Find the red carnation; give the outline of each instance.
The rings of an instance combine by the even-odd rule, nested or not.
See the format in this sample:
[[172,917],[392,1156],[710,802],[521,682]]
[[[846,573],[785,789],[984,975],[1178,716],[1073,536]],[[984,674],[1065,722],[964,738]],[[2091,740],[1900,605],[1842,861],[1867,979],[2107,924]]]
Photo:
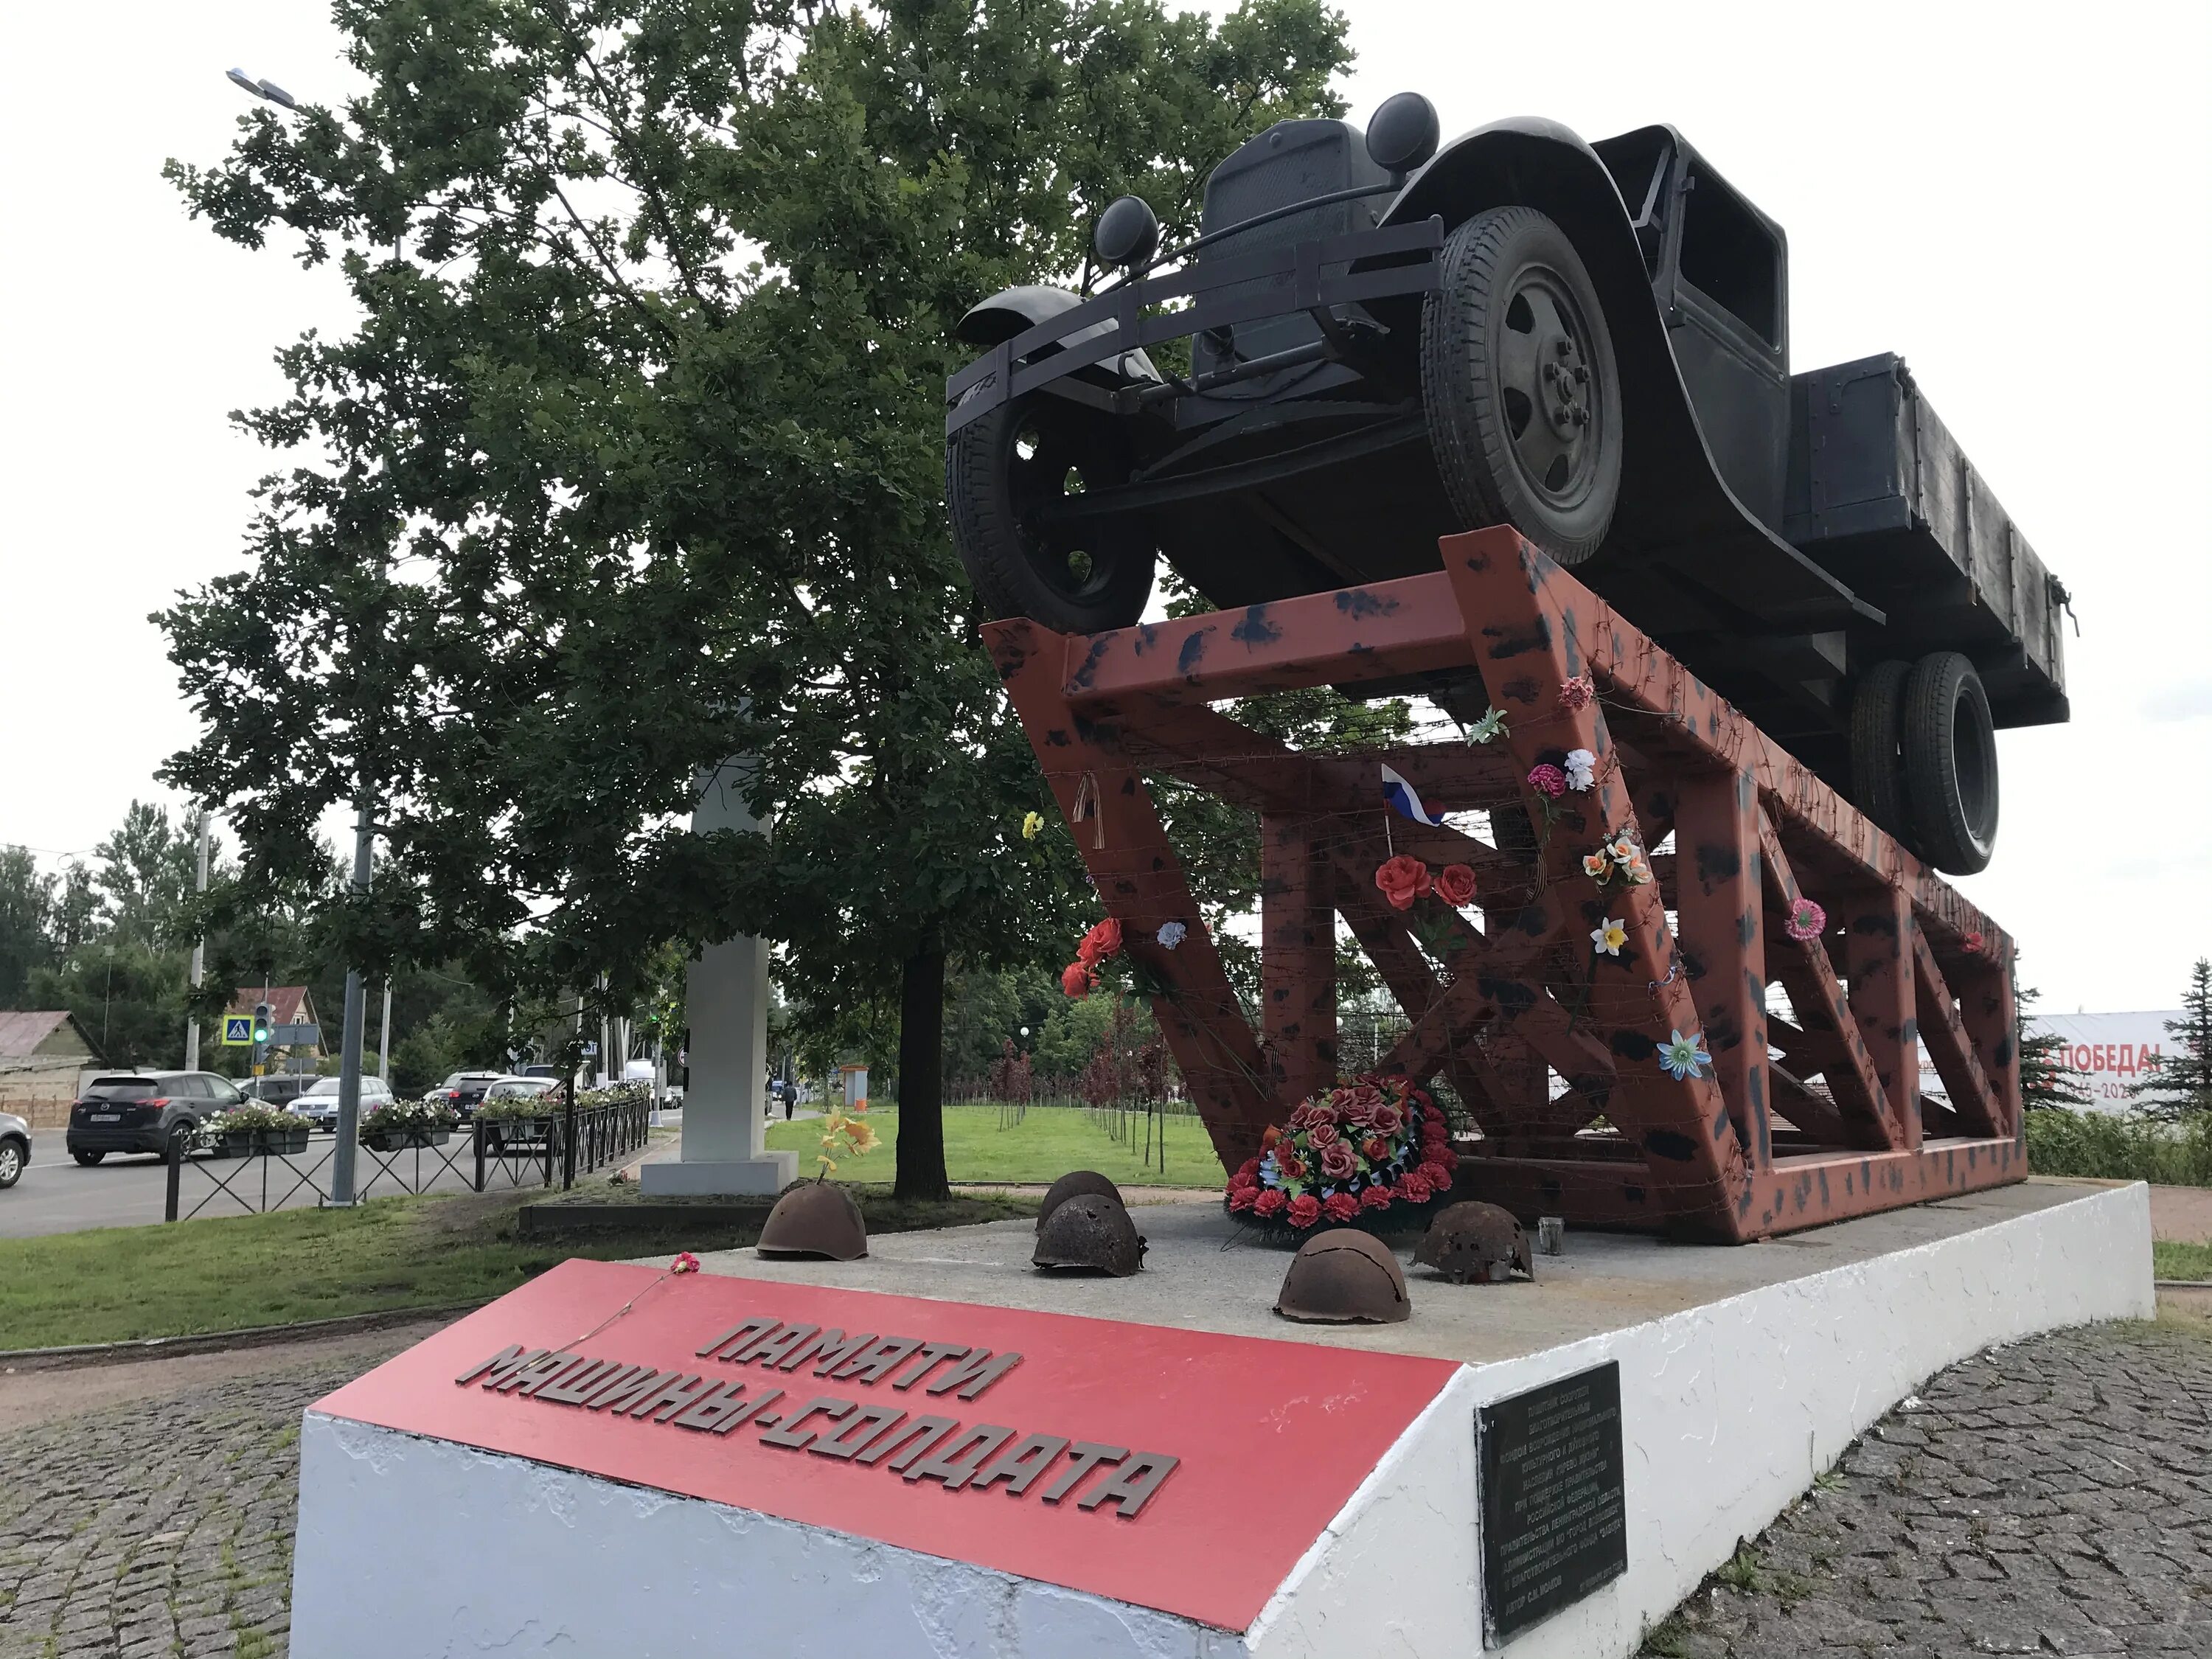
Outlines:
[[1246,1159],[1235,1173],[1237,1178],[1256,1181],[1260,1171],[1261,1158],[1255,1157]]
[[1270,1188],[1261,1190],[1253,1202],[1252,1208],[1255,1213],[1264,1218],[1275,1216],[1285,1209],[1288,1202],[1285,1194],[1279,1188]]
[[1408,854],[1397,854],[1385,860],[1376,871],[1374,882],[1393,908],[1403,911],[1410,908],[1415,899],[1431,891],[1431,874],[1425,862]]
[[1475,896],[1477,884],[1474,873],[1468,866],[1453,863],[1443,867],[1436,876],[1435,890],[1446,903],[1458,908],[1470,903]]
[[1306,1132],[1308,1144],[1317,1152],[1339,1143],[1340,1138],[1339,1131],[1333,1121],[1324,1121],[1310,1126]]
[[1321,1213],[1321,1202],[1310,1194],[1302,1194],[1289,1204],[1285,1218],[1292,1226],[1302,1229],[1312,1227],[1317,1221]]
[[1322,1174],[1330,1182],[1347,1181],[1358,1172],[1358,1162],[1355,1153],[1348,1144],[1340,1140],[1323,1149],[1318,1160]]
[[1458,1153],[1447,1143],[1426,1152],[1426,1158],[1442,1164],[1448,1170],[1455,1170],[1461,1161]]
[[1549,799],[1557,799],[1565,794],[1567,785],[1566,775],[1559,766],[1547,763],[1540,763],[1530,769],[1527,780],[1529,786]]
[[1394,1200],[1390,1189],[1380,1185],[1370,1185],[1362,1192],[1359,1201],[1363,1208],[1378,1211],[1389,1206]]
[[1260,1193],[1258,1188],[1232,1185],[1228,1190],[1227,1198],[1228,1209],[1232,1212],[1242,1213],[1253,1210]]
[[1419,1204],[1425,1202],[1432,1196],[1430,1184],[1418,1170],[1403,1176],[1397,1186],[1397,1196],[1409,1203]]
[[1122,942],[1122,929],[1120,921],[1110,917],[1093,926],[1087,933],[1079,946],[1078,959],[1086,964],[1091,964],[1120,953]]
[[1341,1224],[1352,1219],[1359,1209],[1359,1200],[1351,1193],[1340,1191],[1331,1195],[1322,1203],[1322,1212],[1332,1223]]
[[1091,988],[1089,972],[1085,964],[1080,962],[1070,964],[1064,971],[1060,981],[1063,991],[1068,998],[1079,1000],[1085,998]]
[[1381,1136],[1370,1136],[1361,1145],[1360,1151],[1371,1163],[1381,1164],[1388,1159],[1390,1149],[1389,1142]]
[[1425,1159],[1419,1166],[1417,1173],[1428,1185],[1433,1193],[1448,1189],[1451,1184],[1451,1173],[1441,1162],[1431,1159]]

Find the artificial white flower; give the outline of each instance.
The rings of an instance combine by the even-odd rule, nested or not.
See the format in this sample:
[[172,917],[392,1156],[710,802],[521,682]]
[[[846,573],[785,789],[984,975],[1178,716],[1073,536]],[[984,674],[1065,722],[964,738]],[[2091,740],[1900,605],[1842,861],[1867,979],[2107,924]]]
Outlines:
[[1586,791],[1594,786],[1596,758],[1593,752],[1585,749],[1575,749],[1565,756],[1563,765],[1570,787],[1576,791]]
[[1504,714],[1494,706],[1490,706],[1484,715],[1468,729],[1467,736],[1470,744],[1488,744],[1501,736],[1509,735]]
[[1603,955],[1618,957],[1627,939],[1625,923],[1621,920],[1605,918],[1599,927],[1591,931],[1590,937],[1597,952]]

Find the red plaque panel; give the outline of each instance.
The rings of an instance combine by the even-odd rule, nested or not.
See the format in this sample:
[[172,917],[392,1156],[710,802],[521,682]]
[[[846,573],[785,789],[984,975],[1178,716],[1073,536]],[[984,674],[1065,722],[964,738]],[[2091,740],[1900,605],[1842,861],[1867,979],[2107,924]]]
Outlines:
[[572,1260],[319,1401],[325,1413],[727,1504],[1155,1608],[1228,1630],[1244,1630],[1355,1489],[1458,1368],[1450,1362],[842,1290]]

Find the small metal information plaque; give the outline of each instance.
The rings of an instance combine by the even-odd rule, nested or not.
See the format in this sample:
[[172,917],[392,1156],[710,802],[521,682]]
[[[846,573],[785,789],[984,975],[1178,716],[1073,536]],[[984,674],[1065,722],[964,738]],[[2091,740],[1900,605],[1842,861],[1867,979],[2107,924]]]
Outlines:
[[1619,1366],[1610,1363],[1478,1409],[1486,1643],[1492,1646],[1596,1589],[1626,1570],[1624,1468]]

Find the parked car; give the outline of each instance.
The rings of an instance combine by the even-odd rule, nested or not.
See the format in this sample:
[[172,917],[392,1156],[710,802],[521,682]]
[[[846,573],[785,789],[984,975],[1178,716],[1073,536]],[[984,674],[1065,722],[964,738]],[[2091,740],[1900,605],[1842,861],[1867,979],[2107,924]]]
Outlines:
[[24,1117],[0,1112],[0,1190],[15,1184],[31,1157],[32,1144],[29,1126]]
[[[336,1133],[337,1121],[340,1079],[337,1077],[320,1077],[290,1104],[289,1109],[307,1118],[312,1128],[320,1133]],[[364,1074],[360,1080],[359,1109],[364,1112],[375,1105],[390,1103],[395,1097],[383,1079]]]
[[238,1084],[240,1092],[246,1098],[279,1108],[287,1108],[319,1079],[313,1073],[283,1073],[247,1079]]
[[160,1072],[132,1074],[112,1074],[96,1078],[72,1107],[64,1140],[69,1152],[81,1165],[97,1165],[110,1152],[166,1154],[173,1140],[185,1147],[199,1124],[210,1116],[243,1103],[246,1098],[229,1079],[205,1072]]
[[[957,337],[987,351],[948,383],[946,471],[953,539],[985,613],[1086,635],[1139,623],[1161,557],[1222,611],[1438,569],[1440,536],[1492,525],[1518,529],[1938,870],[1972,874],[1989,862],[1999,811],[1994,730],[2068,719],[2059,623],[2067,592],[2036,556],[1893,354],[1792,375],[1786,238],[1672,127],[1649,126],[1595,143],[1536,117],[1500,120],[1439,147],[1436,110],[1417,94],[1387,100],[1365,131],[1338,119],[1281,121],[1219,162],[1207,179],[1198,239],[1164,255],[1157,218],[1140,198],[1115,199],[1096,222],[1097,258],[1124,275],[1103,293],[1019,286],[984,299],[961,320]],[[1470,722],[1492,699],[1479,679],[1456,669],[1360,686],[1366,696],[1419,690]],[[1141,348],[1190,336],[1188,375],[1162,371]],[[1223,639],[1274,637],[1255,608]]]
[[462,1121],[467,1121],[483,1097],[488,1088],[504,1074],[495,1071],[471,1071],[453,1073],[423,1097],[428,1103],[443,1105],[454,1111]]
[[487,1085],[481,1097],[481,1104],[489,1105],[500,1101],[532,1098],[552,1093],[561,1086],[558,1080],[551,1077],[521,1074],[507,1074],[495,1077]]
[[554,1064],[532,1064],[520,1068],[514,1075],[533,1078],[542,1078],[558,1080],[562,1075],[562,1067]]

